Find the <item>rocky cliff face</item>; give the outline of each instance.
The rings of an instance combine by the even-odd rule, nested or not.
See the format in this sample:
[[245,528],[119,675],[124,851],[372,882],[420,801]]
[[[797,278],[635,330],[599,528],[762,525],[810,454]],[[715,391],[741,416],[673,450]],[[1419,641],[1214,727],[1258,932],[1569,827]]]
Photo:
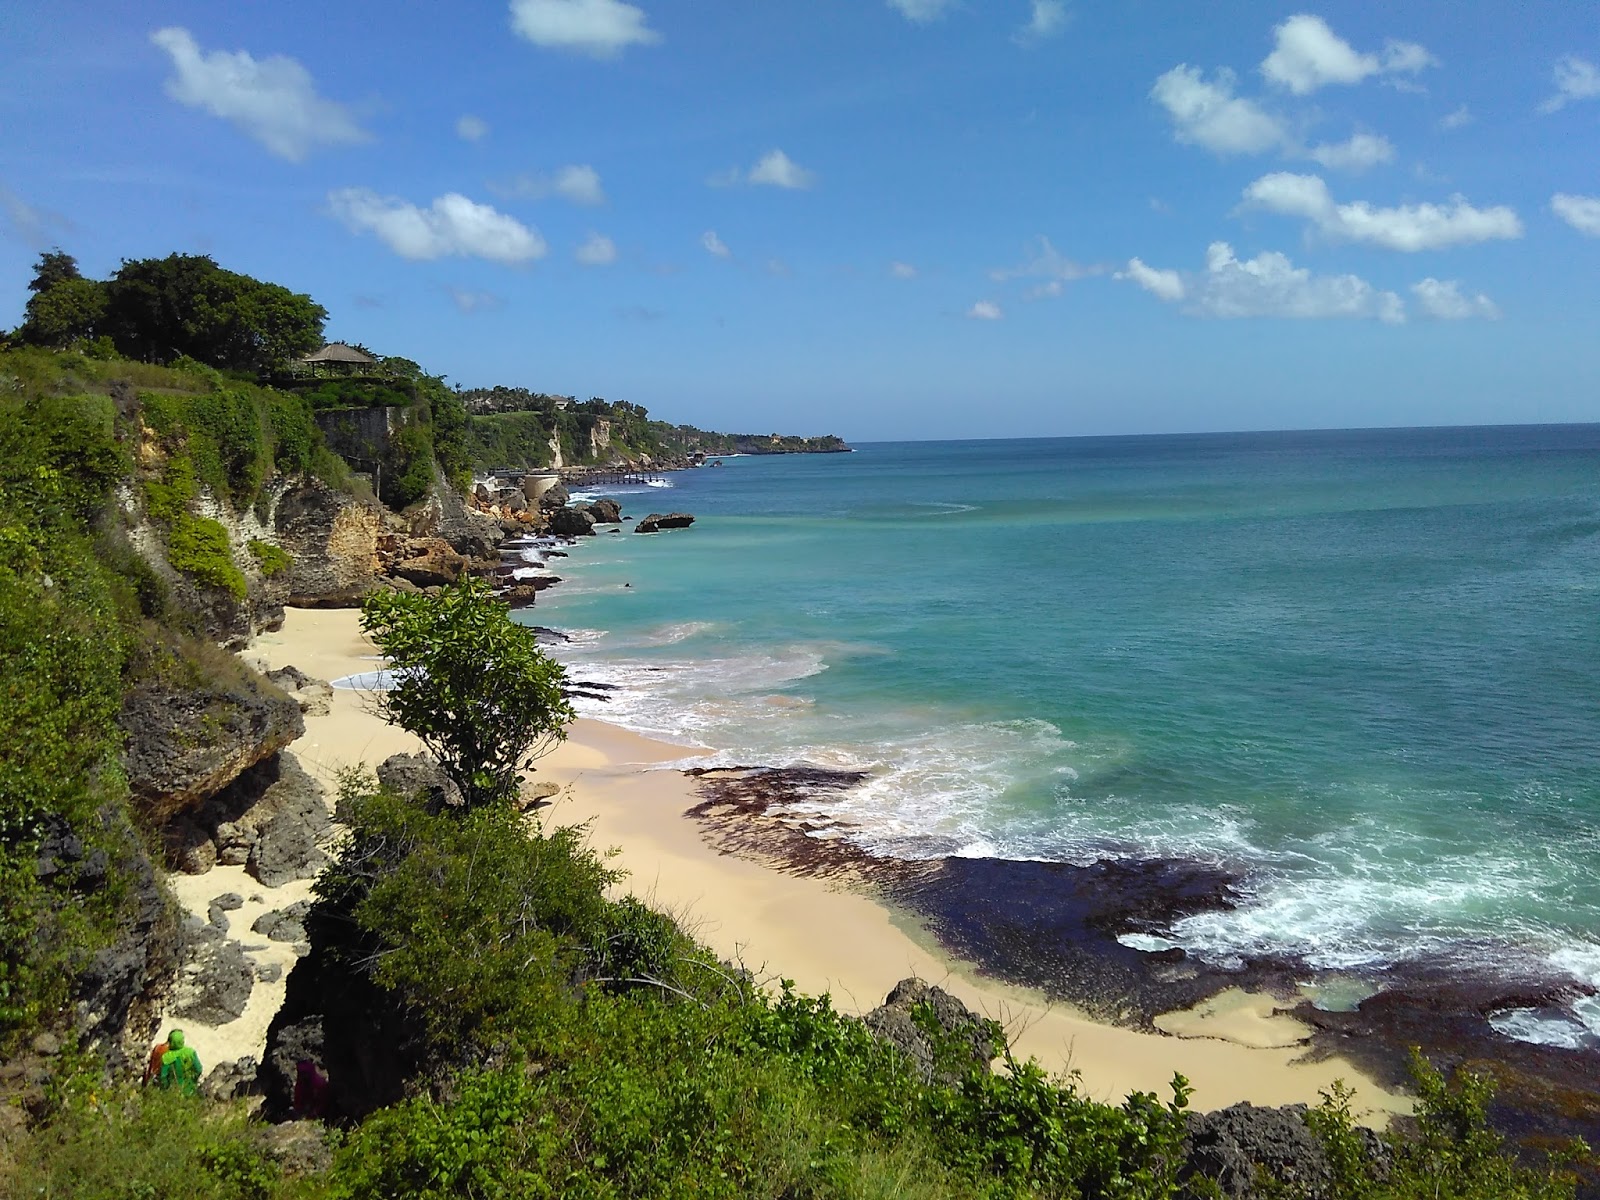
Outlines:
[[168,642],[149,647],[136,679],[126,693],[119,723],[125,735],[124,766],[136,805],[155,827],[165,826],[176,816],[198,807],[249,768],[278,753],[305,730],[297,701],[232,657],[203,644]]
[[374,502],[361,500],[312,479],[285,492],[276,505],[274,527],[277,541],[294,559],[286,578],[286,603],[295,606],[321,606],[335,600],[358,600],[382,574],[382,555],[392,552],[396,537],[387,513]]

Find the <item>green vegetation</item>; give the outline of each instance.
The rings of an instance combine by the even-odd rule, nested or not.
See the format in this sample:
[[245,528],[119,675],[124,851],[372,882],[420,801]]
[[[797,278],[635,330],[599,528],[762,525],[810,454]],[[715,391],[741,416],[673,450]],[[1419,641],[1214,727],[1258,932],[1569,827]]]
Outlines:
[[280,547],[258,539],[249,539],[248,548],[255,559],[263,576],[267,578],[272,578],[290,569],[293,564],[292,556]]
[[80,1084],[63,1110],[24,1144],[7,1195],[45,1200],[141,1200],[180,1196],[188,1200],[266,1200],[319,1194],[290,1181],[260,1145],[259,1130],[248,1126],[242,1107],[203,1106],[179,1094],[152,1089],[140,1093],[119,1089],[101,1092]]
[[[121,671],[142,612],[139,586],[115,570],[119,550],[110,535],[93,531],[90,524],[129,463],[115,436],[111,407],[104,397],[40,396],[27,400],[0,396],[0,1058],[24,1035],[60,1012],[90,954],[112,941],[127,898],[120,869],[139,848],[121,807],[126,791],[118,766],[120,739],[115,723],[122,696]],[[52,860],[41,870],[40,847],[70,838],[81,842],[75,859]]]
[[226,529],[217,521],[185,512],[179,514],[173,522],[169,536],[167,558],[172,568],[190,575],[208,586],[225,590],[242,602],[248,591],[246,578],[235,563]]
[[34,292],[16,335],[25,344],[62,348],[104,337],[123,355],[163,363],[185,356],[218,369],[255,372],[272,368],[318,347],[327,311],[304,295],[221,268],[208,256],[172,254],[164,259],[127,260],[107,282],[84,279],[72,257],[57,250],[42,254],[29,290]]
[[563,692],[564,670],[540,650],[533,630],[512,621],[486,581],[466,577],[436,598],[380,590],[363,603],[361,626],[392,663],[396,683],[378,701],[387,719],[421,738],[460,789],[469,807],[506,800],[515,795],[523,770],[562,739],[574,713]]
[[[1137,1200],[1177,1195],[1186,1083],[1109,1106],[1006,1049],[998,1026],[983,1026],[1001,1057],[992,1073],[924,1007],[913,1014],[936,1050],[932,1079],[858,1021],[784,983],[769,991],[634,896],[580,828],[543,828],[513,811],[518,774],[570,721],[561,672],[479,584],[468,580],[435,598],[389,594],[368,603],[362,622],[402,671],[388,714],[427,742],[468,800],[454,809],[349,780],[340,803],[348,835],[317,887],[309,922],[332,993],[364,999],[346,1020],[410,1072],[391,1103],[328,1137],[332,1167],[279,1165],[266,1132],[237,1108],[105,1081],[103,1065],[69,1045],[25,1132],[7,1126],[0,1152],[0,1195],[101,1199],[182,1195],[202,1200],[453,1197],[1072,1197]],[[167,527],[170,565],[238,597],[246,586],[223,525],[193,511],[202,489],[236,509],[259,503],[273,475],[346,470],[323,446],[310,395],[260,387],[218,370],[282,351],[272,307],[299,308],[274,292],[247,303],[199,259],[124,265],[124,292],[82,279],[68,255],[43,255],[24,329],[80,348],[0,350],[0,1058],[15,1059],[39,1029],[66,1030],[84,967],[129,928],[139,874],[162,812],[130,807],[116,722],[128,690],[153,674],[181,688],[244,669],[212,644],[190,642],[157,574],[129,544],[113,490],[132,481],[150,516]],[[1574,1193],[1569,1175],[1517,1166],[1488,1124],[1489,1084],[1466,1074],[1447,1080],[1418,1063],[1419,1117],[1380,1170],[1366,1156],[1342,1089],[1306,1118],[1335,1166],[1334,1196],[1375,1200],[1563,1200]],[[394,481],[404,494],[430,487],[436,468],[458,477],[482,431],[582,448],[603,419],[621,453],[720,450],[635,408],[605,403],[503,413],[468,423],[460,397],[410,362],[388,359],[382,366],[409,390]],[[193,324],[156,366],[108,356],[101,329],[145,309]],[[206,293],[255,332],[218,333],[218,314],[182,316],[181,297]],[[257,539],[248,548],[266,575],[291,565],[283,550]],[[74,302],[103,286],[107,309]],[[1291,1200],[1306,1193],[1285,1181],[1272,1194]]]

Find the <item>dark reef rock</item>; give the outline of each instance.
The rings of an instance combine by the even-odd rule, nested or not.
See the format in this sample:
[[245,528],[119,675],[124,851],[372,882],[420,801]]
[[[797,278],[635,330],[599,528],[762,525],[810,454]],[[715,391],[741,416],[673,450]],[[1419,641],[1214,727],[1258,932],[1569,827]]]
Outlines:
[[200,1084],[200,1094],[207,1099],[222,1102],[233,1100],[253,1092],[260,1065],[253,1056],[246,1056],[236,1060],[220,1063],[206,1070]]
[[634,533],[652,533],[665,530],[686,528],[693,524],[695,517],[689,514],[676,512],[668,514],[651,513],[635,527]]
[[128,891],[127,914],[116,942],[96,953],[77,981],[74,1025],[87,1043],[104,1051],[114,1068],[139,1057],[154,1030],[158,1010],[181,957],[178,918],[137,835],[124,817],[105,814],[101,817],[121,833],[122,848],[116,870]]
[[[267,1115],[281,1120],[291,1112],[298,1062],[309,1061],[325,1072],[324,1057],[324,1030],[321,1016],[317,1013],[305,1014],[294,1020],[283,1019],[290,1002],[286,996],[285,1006],[274,1019],[269,1029],[266,1054],[256,1078],[256,1088],[264,1095]],[[290,996],[304,1003],[296,994],[295,971],[291,971],[289,986]]]
[[254,986],[254,970],[238,943],[228,940],[221,929],[189,917],[183,928],[183,955],[171,1002],[171,1012],[175,1017],[208,1025],[221,1025],[238,1018],[243,1012]]
[[299,705],[279,689],[222,651],[194,645],[165,645],[152,650],[154,660],[126,692],[118,722],[126,736],[123,763],[134,798],[155,824],[162,825],[178,814],[193,809],[255,765],[272,756],[305,731]]
[[281,757],[280,777],[264,793],[258,808],[273,815],[258,827],[257,837],[246,862],[246,871],[265,886],[275,887],[297,879],[312,878],[318,874],[327,860],[318,844],[328,833],[330,822],[322,788],[302,770],[292,756],[285,755]]
[[347,916],[327,913],[315,905],[306,919],[311,944],[288,976],[284,1002],[269,1028],[261,1081],[268,1117],[279,1120],[290,1114],[296,1065],[302,1058],[314,1062],[328,1079],[329,1116],[338,1119],[360,1119],[376,1109],[400,1101],[407,1093],[407,1083],[422,1074],[431,1051],[421,1019],[355,967],[354,925]]
[[565,507],[570,501],[570,492],[564,483],[557,482],[538,499],[539,507],[547,512]]
[[327,859],[318,847],[329,831],[330,822],[323,788],[305,772],[291,751],[282,751],[245,770],[235,780],[193,812],[166,826],[165,835],[169,861],[187,870],[194,859],[219,861],[227,865],[245,865],[251,875],[269,887],[316,874]]
[[262,914],[251,926],[251,931],[265,936],[272,941],[295,943],[306,940],[306,932],[303,922],[310,909],[309,901],[299,901],[281,910],[276,910]]
[[583,509],[561,507],[549,512],[549,528],[552,533],[562,536],[592,536],[595,531],[595,518],[591,513]]
[[[957,1083],[974,1069],[988,1070],[993,1059],[1004,1050],[1003,1036],[998,1026],[972,1012],[959,1000],[939,988],[914,977],[900,981],[888,995],[884,1003],[861,1018],[866,1026],[877,1036],[898,1048],[913,1064],[923,1080],[945,1083]],[[930,1016],[939,1033],[933,1035],[917,1021],[920,1014]]]
[[429,809],[436,812],[446,807],[456,808],[462,806],[463,801],[459,788],[438,763],[425,756],[400,754],[391,757],[378,766],[376,773],[380,786],[399,795],[420,800]]
[[[1212,1195],[1212,1191],[1194,1188],[1199,1179],[1214,1181],[1222,1196],[1240,1200],[1282,1194],[1278,1184],[1287,1185],[1294,1196],[1325,1197],[1333,1176],[1323,1147],[1304,1122],[1304,1105],[1268,1109],[1244,1103],[1210,1113],[1188,1113],[1185,1118],[1184,1165],[1179,1174],[1188,1195]],[[1263,1188],[1262,1179],[1276,1181]]]

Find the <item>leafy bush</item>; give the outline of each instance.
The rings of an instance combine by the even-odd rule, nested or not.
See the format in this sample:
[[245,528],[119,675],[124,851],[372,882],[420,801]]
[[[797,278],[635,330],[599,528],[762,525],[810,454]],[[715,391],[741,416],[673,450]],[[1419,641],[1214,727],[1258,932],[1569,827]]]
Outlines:
[[581,830],[562,830],[547,838],[530,835],[517,815],[505,808],[482,809],[467,815],[430,812],[411,798],[346,792],[342,812],[352,831],[336,862],[316,884],[317,894],[333,912],[349,914],[362,936],[352,955],[371,962],[373,979],[423,1020],[430,1036],[440,1043],[549,1026],[584,947],[595,940],[605,921],[603,889],[614,878],[582,844]]
[[384,501],[396,510],[402,510],[425,498],[432,488],[434,480],[434,447],[431,428],[422,420],[410,419],[393,435],[390,449],[394,464],[381,489]]
[[485,581],[466,576],[436,597],[387,591],[374,592],[363,604],[361,626],[390,660],[396,683],[378,700],[385,718],[421,738],[459,788],[470,806],[510,800],[530,763],[565,737],[565,726],[576,716],[564,694],[565,671],[540,649],[534,631],[513,621]]
[[170,524],[188,510],[188,505],[199,495],[193,462],[187,454],[173,453],[168,458],[159,477],[145,480],[143,486],[147,512],[154,519]]
[[[0,399],[0,1051],[58,1012],[69,999],[74,976],[90,953],[112,940],[126,895],[119,871],[138,844],[120,813],[125,789],[117,764],[121,677],[130,623],[139,619],[135,588],[107,568],[108,558],[88,532],[89,523],[106,503],[111,485],[127,465],[104,397],[42,397]],[[53,862],[49,872],[39,870],[39,847],[47,836],[78,838],[82,852],[75,861]]]
[[[1307,1113],[1306,1122],[1322,1143],[1334,1172],[1335,1195],[1360,1200],[1568,1200],[1576,1190],[1576,1177],[1559,1163],[1542,1169],[1520,1164],[1488,1122],[1488,1109],[1494,1090],[1491,1079],[1459,1069],[1448,1080],[1415,1051],[1410,1065],[1418,1096],[1413,1131],[1403,1136],[1389,1135],[1390,1159],[1379,1167],[1366,1156],[1351,1114],[1352,1091],[1341,1083],[1323,1094],[1322,1104]],[[1587,1147],[1578,1143],[1568,1158],[1594,1166]]]
[[248,591],[247,580],[234,561],[227,531],[220,523],[185,512],[174,518],[168,541],[168,561],[173,568],[190,575],[204,584],[227,591],[239,600],[244,600]]
[[0,1176],[0,1187],[7,1195],[39,1197],[43,1200],[152,1200],[180,1196],[188,1200],[294,1200],[322,1194],[319,1181],[289,1178],[263,1150],[257,1129],[249,1124],[241,1107],[206,1105],[173,1091],[118,1089],[99,1094],[84,1090],[67,1107],[22,1144],[9,1181]]
[[258,539],[249,539],[248,548],[258,564],[264,577],[271,578],[289,569],[293,563],[292,556],[280,547]]

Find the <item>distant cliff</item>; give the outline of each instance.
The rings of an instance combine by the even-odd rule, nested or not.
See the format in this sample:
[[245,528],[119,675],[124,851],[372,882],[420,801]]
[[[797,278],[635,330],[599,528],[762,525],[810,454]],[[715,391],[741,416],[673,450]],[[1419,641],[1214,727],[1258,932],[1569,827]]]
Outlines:
[[585,465],[613,462],[652,464],[686,461],[696,455],[820,453],[849,451],[849,447],[837,436],[806,437],[797,435],[721,433],[653,419],[642,405],[594,397],[586,401],[519,388],[497,387],[459,392],[468,414],[467,447],[475,470]]

